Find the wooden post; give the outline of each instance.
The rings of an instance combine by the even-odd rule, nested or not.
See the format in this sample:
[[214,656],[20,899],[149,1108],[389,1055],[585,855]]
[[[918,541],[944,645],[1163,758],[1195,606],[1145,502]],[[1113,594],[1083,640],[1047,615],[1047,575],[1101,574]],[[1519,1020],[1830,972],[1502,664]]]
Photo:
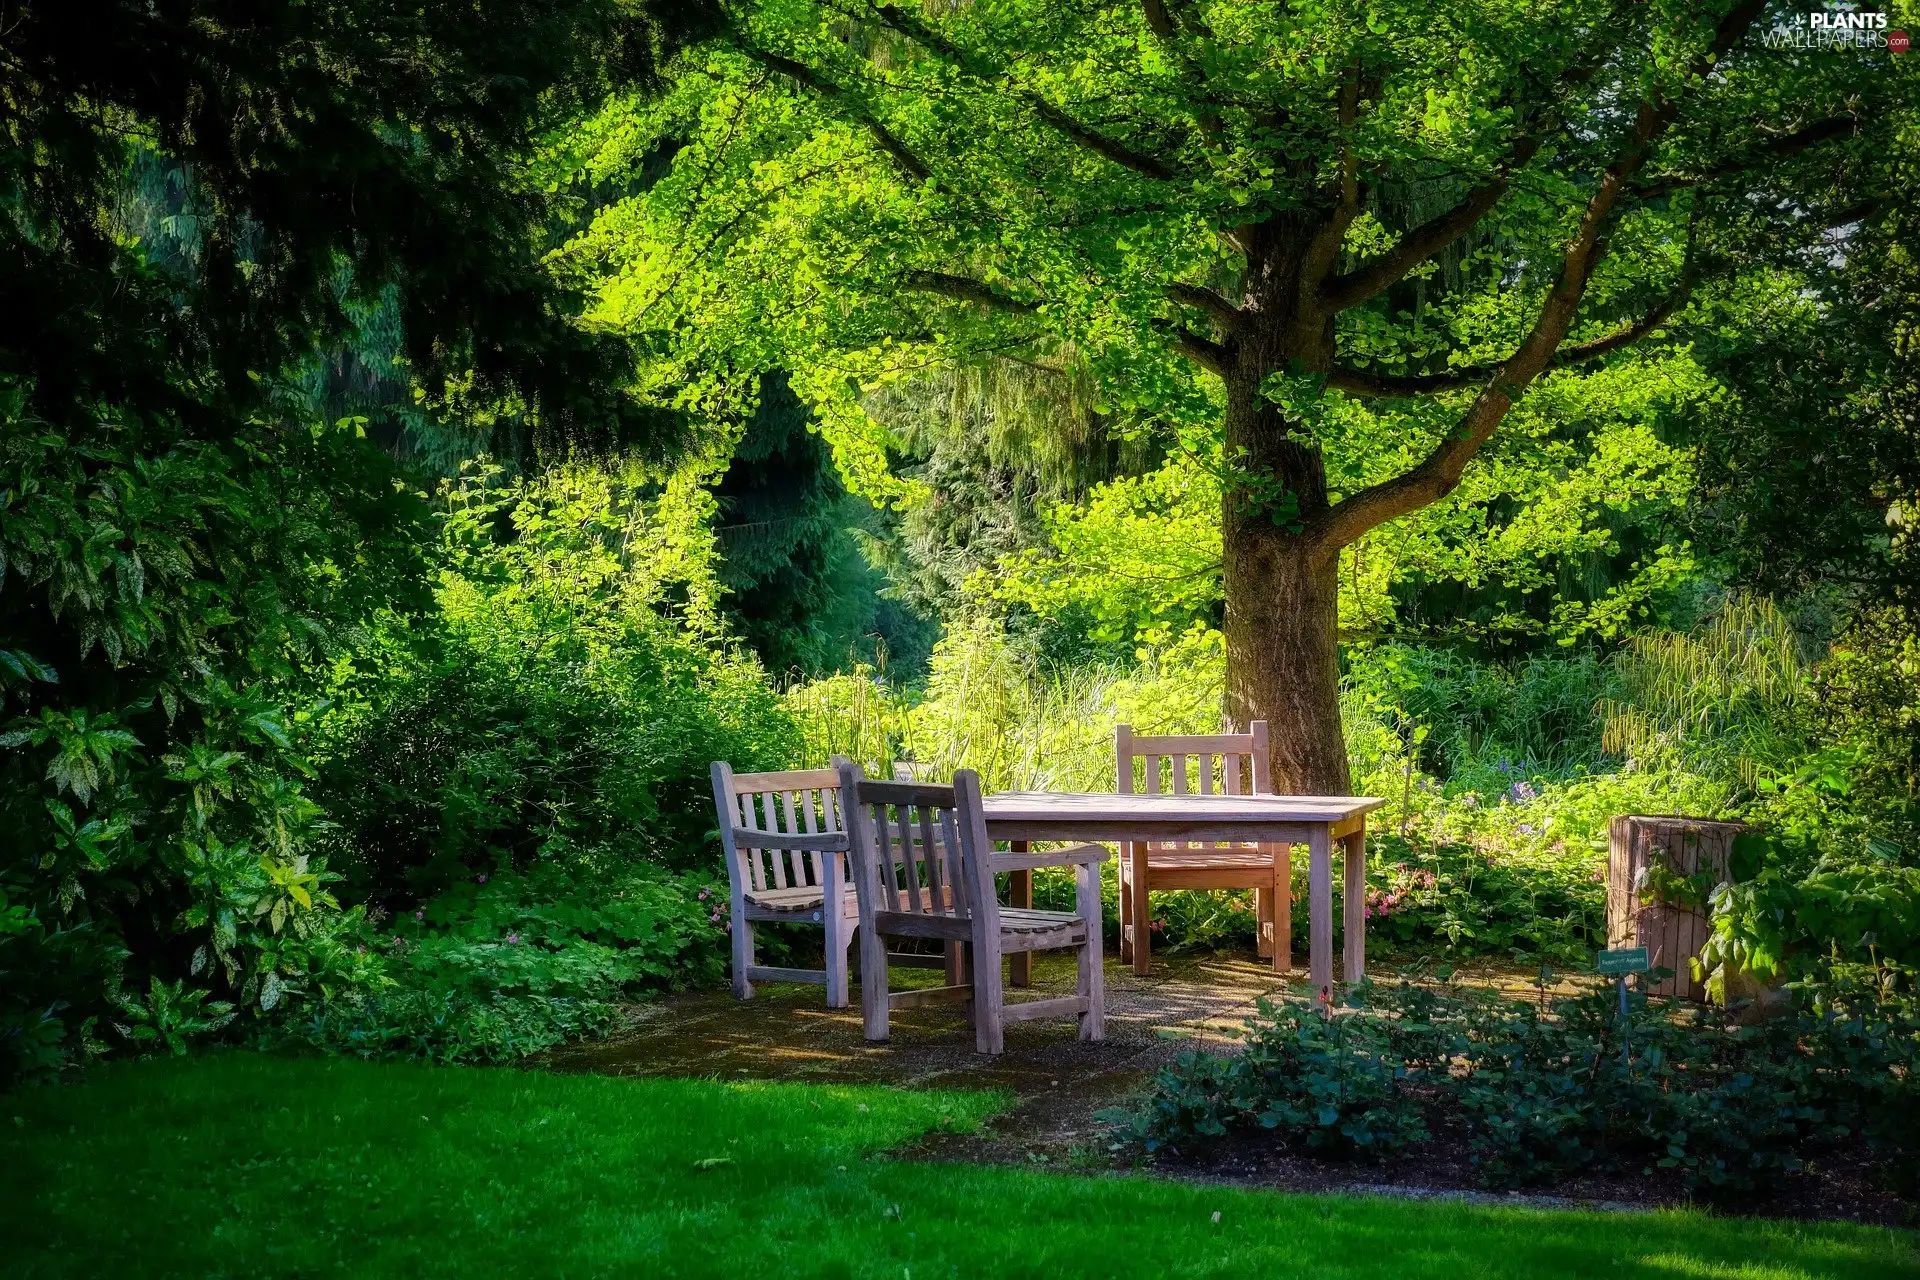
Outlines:
[[[1028,870],[1017,870],[1009,873],[1009,907],[1030,909],[1033,905],[1032,872]],[[1031,952],[1016,952],[1008,956],[1008,981],[1010,986],[1021,988],[1031,986]],[[1012,852],[1028,852],[1031,845],[1026,841],[1009,841],[1009,847]]]
[[1746,827],[1742,824],[1674,816],[1619,816],[1611,820],[1606,923],[1610,947],[1645,946],[1652,966],[1674,970],[1671,979],[1648,987],[1649,994],[1705,1000],[1704,983],[1693,980],[1690,961],[1698,955],[1711,933],[1706,914],[1685,903],[1641,902],[1645,874],[1652,863],[1661,862],[1676,875],[1692,876],[1705,871],[1718,882],[1729,878],[1732,841]]
[[1310,976],[1317,997],[1330,1000],[1332,981],[1331,860],[1330,824],[1320,823],[1311,827],[1310,840],[1309,892],[1310,928]]

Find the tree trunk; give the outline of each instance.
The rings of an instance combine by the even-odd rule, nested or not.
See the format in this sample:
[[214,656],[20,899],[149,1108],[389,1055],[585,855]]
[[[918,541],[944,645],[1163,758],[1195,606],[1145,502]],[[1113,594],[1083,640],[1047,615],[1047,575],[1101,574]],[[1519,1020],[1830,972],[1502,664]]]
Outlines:
[[1281,794],[1349,795],[1351,784],[1340,711],[1337,641],[1338,554],[1317,554],[1301,539],[1269,523],[1264,530],[1248,522],[1236,529],[1230,521],[1224,545],[1225,629],[1227,656],[1226,715],[1236,726],[1261,717],[1269,721],[1272,783]]
[[1272,784],[1282,794],[1345,795],[1352,789],[1340,713],[1337,637],[1338,549],[1300,533],[1301,518],[1326,510],[1328,498],[1323,460],[1313,445],[1292,435],[1292,426],[1258,390],[1266,370],[1285,363],[1272,348],[1280,345],[1297,352],[1319,346],[1318,335],[1293,333],[1270,320],[1266,344],[1251,340],[1240,349],[1246,363],[1228,376],[1224,438],[1231,467],[1243,479],[1227,488],[1222,516],[1227,674],[1225,716],[1237,726],[1258,718],[1269,721]]

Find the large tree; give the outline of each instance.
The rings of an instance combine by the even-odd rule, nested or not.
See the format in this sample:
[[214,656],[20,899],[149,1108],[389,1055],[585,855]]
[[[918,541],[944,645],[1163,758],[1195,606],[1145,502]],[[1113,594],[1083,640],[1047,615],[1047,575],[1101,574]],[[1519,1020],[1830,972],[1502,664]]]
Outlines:
[[885,492],[884,458],[860,393],[931,364],[1014,358],[1090,377],[1116,430],[1163,431],[1220,475],[1228,717],[1275,722],[1275,785],[1294,791],[1343,791],[1349,783],[1338,712],[1336,598],[1340,549],[1451,492],[1530,387],[1675,328],[1713,300],[1723,323],[1809,258],[1830,257],[1908,181],[1899,139],[1912,137],[1913,79],[1884,47],[1791,49],[1768,37],[1792,15],[1757,2],[1651,4],[1499,0],[1440,4],[1129,0],[1013,0],[908,8],[862,0],[738,3],[728,40],[684,61],[674,92],[654,106],[615,111],[581,139],[584,168],[601,176],[672,157],[663,178],[605,215],[573,248],[574,269],[598,279],[597,320],[648,339],[661,392],[697,404],[771,366],[791,369],[856,483]]

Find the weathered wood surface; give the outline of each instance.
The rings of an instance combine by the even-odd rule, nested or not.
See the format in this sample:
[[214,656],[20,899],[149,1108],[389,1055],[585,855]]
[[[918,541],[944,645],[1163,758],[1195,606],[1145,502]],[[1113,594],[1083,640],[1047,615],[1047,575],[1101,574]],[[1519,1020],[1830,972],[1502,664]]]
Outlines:
[[[1381,808],[1386,802],[1378,798],[1256,795],[1132,794],[1057,792],[999,792],[984,798],[985,818],[996,830],[1028,823],[1045,824],[1051,832],[1067,826],[1090,826],[1107,836],[1123,827],[1129,832],[1148,831],[1154,840],[1167,830],[1183,833],[1168,839],[1248,840],[1246,832],[1346,822]],[[1189,836],[1184,833],[1189,828],[1222,833]]]
[[[1122,843],[1121,901],[1122,958],[1144,973],[1150,965],[1150,892],[1160,889],[1253,888],[1261,934],[1261,955],[1272,955],[1276,973],[1291,970],[1291,847],[1324,838],[1329,848],[1324,936],[1309,966],[1316,986],[1330,988],[1332,982],[1331,903],[1331,844],[1342,843],[1347,894],[1344,975],[1351,982],[1364,974],[1365,816],[1386,802],[1370,797],[1272,796],[1243,790],[1264,780],[1264,769],[1247,765],[1261,759],[1257,734],[1169,738],[1135,737],[1123,725],[1116,733],[1117,782],[1121,785],[1181,786],[1180,791],[1095,793],[1009,792],[986,797],[982,807],[990,836],[1013,841],[1107,840]],[[1165,744],[1177,744],[1181,760],[1149,754]],[[1208,743],[1217,748],[1210,764],[1200,767]]]
[[[754,980],[809,982],[824,984],[829,1007],[849,1005],[849,951],[858,926],[858,907],[845,863],[850,842],[842,820],[838,772],[832,769],[735,774],[725,761],[712,764],[713,791],[730,887],[729,899],[733,990],[738,998],[752,998]],[[824,931],[824,969],[814,970],[759,966],[755,960],[755,921],[819,923]]]
[[1650,867],[1659,860],[1677,875],[1692,876],[1705,870],[1718,882],[1728,877],[1733,839],[1745,829],[1743,824],[1685,817],[1628,815],[1612,818],[1609,828],[1610,850],[1607,883],[1607,925],[1609,947],[1646,947],[1651,965],[1673,970],[1673,977],[1646,987],[1650,994],[1700,1001],[1707,997],[1704,983],[1693,978],[1690,961],[1697,957],[1712,932],[1706,914],[1685,904],[1640,901]]
[[[996,856],[984,823],[978,777],[970,770],[957,771],[952,787],[867,780],[856,763],[836,759],[841,810],[849,816],[851,872],[860,913],[862,1010],[866,1037],[876,1041],[889,1038],[889,1011],[936,999],[971,999],[978,1051],[997,1055],[1004,1050],[1004,1024],[1033,1017],[1073,1014],[1083,1040],[1104,1038],[1104,981],[1101,963],[1101,905],[1098,866],[1111,855],[1094,845],[1042,856],[1052,865],[1073,865],[1076,873],[1076,911],[1038,911],[1019,901],[1001,908],[995,891]],[[1006,1003],[1002,964],[1046,948],[1078,951],[1078,983],[1075,995],[1013,1005]],[[884,936],[931,937],[949,942],[948,984],[933,993],[889,992]],[[1034,856],[1013,856],[1007,865],[1014,878],[1030,877]]]

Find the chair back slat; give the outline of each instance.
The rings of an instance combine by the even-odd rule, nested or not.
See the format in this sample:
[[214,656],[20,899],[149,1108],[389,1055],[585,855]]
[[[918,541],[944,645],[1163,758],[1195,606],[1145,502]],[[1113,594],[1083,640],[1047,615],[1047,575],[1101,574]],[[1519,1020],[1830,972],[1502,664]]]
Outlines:
[[1116,725],[1115,740],[1117,791],[1122,794],[1272,794],[1267,721],[1253,721],[1245,734],[1136,736],[1129,725]]
[[715,762],[713,769],[715,797],[730,874],[740,894],[820,886],[826,882],[824,858],[839,856],[849,845],[838,807],[838,774],[833,770],[794,770],[757,774],[735,774],[725,762]]
[[856,763],[842,759],[839,803],[843,812],[857,815],[850,822],[855,889],[880,910],[970,920],[977,904],[994,902],[988,845],[975,846],[979,792],[977,775],[962,770],[953,786],[868,780]]

